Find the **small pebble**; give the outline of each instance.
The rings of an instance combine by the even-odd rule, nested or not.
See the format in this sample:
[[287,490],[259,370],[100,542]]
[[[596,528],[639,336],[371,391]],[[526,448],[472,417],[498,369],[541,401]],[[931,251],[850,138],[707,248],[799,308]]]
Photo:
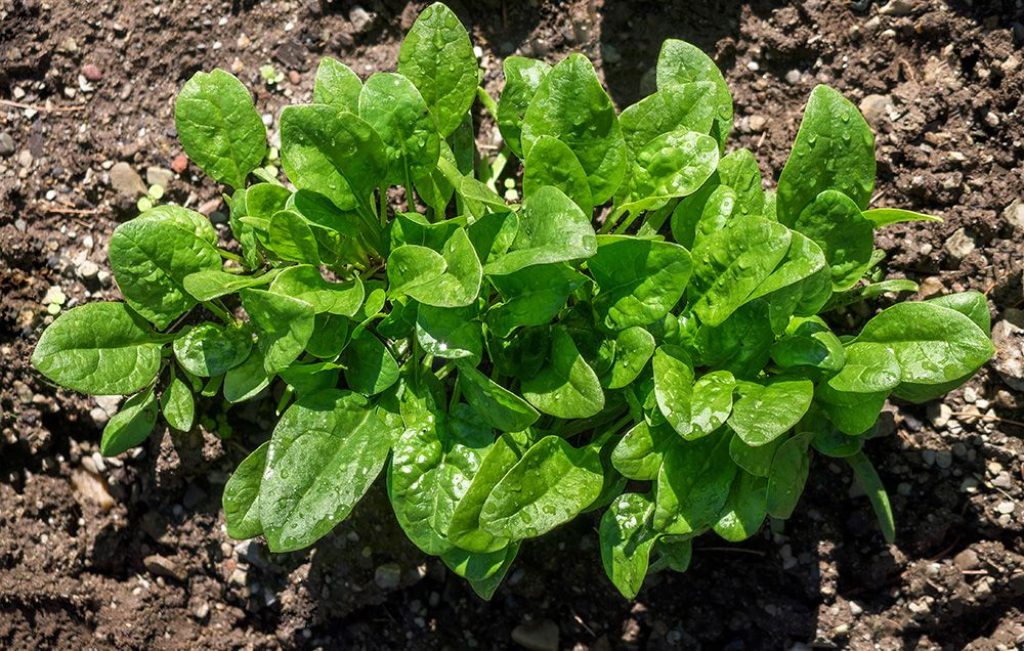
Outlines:
[[375,571],[374,580],[378,587],[384,590],[392,590],[396,588],[400,585],[402,572],[400,566],[396,563],[390,562],[377,567]]
[[1014,502],[1010,501],[1002,501],[997,505],[996,510],[1001,514],[1007,515],[1012,514],[1015,510],[1016,506]]
[[82,67],[82,74],[88,81],[93,82],[99,81],[103,78],[103,74],[99,67],[89,62]]
[[189,159],[185,154],[181,154],[176,156],[171,163],[171,168],[175,173],[180,174],[186,171],[188,164]]
[[7,132],[0,132],[0,156],[9,157],[16,151],[16,146],[12,136]]

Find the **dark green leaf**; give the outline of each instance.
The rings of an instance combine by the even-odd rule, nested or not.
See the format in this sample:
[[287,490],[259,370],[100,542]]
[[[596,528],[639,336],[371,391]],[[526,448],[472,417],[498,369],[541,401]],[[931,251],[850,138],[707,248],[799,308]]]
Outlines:
[[251,334],[248,330],[235,326],[221,326],[207,321],[192,327],[173,341],[174,354],[180,366],[193,375],[200,377],[210,377],[220,375],[242,363],[249,355],[253,343]]
[[264,475],[269,441],[263,443],[249,454],[238,466],[225,484],[222,499],[227,534],[234,539],[248,539],[262,534],[263,528],[259,518],[260,512],[258,500],[261,482]]
[[572,339],[562,326],[551,330],[551,353],[546,365],[537,374],[523,382],[521,387],[523,396],[541,412],[560,418],[587,418],[598,413],[604,408],[605,400],[599,381],[591,367],[584,361]]
[[789,518],[796,506],[803,491],[809,472],[809,462],[808,447],[810,434],[801,434],[787,439],[780,445],[773,458],[770,473],[768,477],[767,500],[767,513],[774,517],[784,519]]
[[364,285],[357,275],[352,281],[344,283],[335,283],[324,280],[317,268],[309,265],[298,265],[287,268],[276,277],[270,287],[271,292],[299,299],[309,303],[317,314],[326,313],[343,316],[352,317],[357,314],[365,296]]
[[593,204],[591,192],[586,172],[569,146],[554,137],[545,135],[539,137],[532,146],[529,154],[526,158],[523,179],[523,192],[528,197],[543,186],[555,186],[574,201],[587,216],[593,212]]
[[751,446],[760,446],[769,443],[796,425],[809,408],[813,395],[813,383],[809,380],[774,379],[765,384],[746,382],[739,384],[740,397],[735,403],[732,414],[728,421],[729,425],[744,442]]
[[671,447],[666,453],[656,482],[656,501],[653,524],[658,531],[674,534],[685,534],[694,533],[714,524],[729,495],[732,482],[737,469],[729,456],[729,436],[727,432],[720,432],[692,441],[681,442]]
[[365,395],[375,395],[385,390],[399,379],[399,368],[397,362],[381,341],[367,330],[361,330],[354,335],[342,354],[342,362],[345,367],[345,379],[351,389]]
[[116,456],[142,443],[150,434],[155,424],[158,413],[158,403],[151,387],[143,392],[135,395],[127,399],[116,414],[111,417],[104,428],[100,444],[100,451],[103,456]]
[[739,471],[735,477],[726,503],[713,528],[718,535],[730,542],[740,542],[754,535],[760,527],[767,514],[767,479]]
[[264,368],[268,374],[274,374],[286,367],[301,354],[313,331],[315,312],[310,304],[299,299],[262,290],[252,289],[243,289],[240,293],[243,306],[252,319],[258,334],[258,345],[264,359]]
[[522,145],[520,139],[523,121],[529,104],[544,78],[551,68],[546,62],[514,55],[506,58],[503,63],[505,85],[501,93],[498,108],[497,120],[502,137],[518,158],[524,159]]
[[380,136],[385,146],[388,162],[387,183],[398,184],[411,183],[413,179],[430,173],[436,166],[440,152],[440,139],[437,132],[437,125],[420,93],[410,80],[401,75],[392,73],[376,73],[367,80],[361,92],[359,102],[359,114]]
[[469,404],[484,422],[502,432],[517,432],[525,430],[538,419],[539,413],[524,400],[491,380],[474,368],[463,363],[459,368],[459,377],[462,389]]

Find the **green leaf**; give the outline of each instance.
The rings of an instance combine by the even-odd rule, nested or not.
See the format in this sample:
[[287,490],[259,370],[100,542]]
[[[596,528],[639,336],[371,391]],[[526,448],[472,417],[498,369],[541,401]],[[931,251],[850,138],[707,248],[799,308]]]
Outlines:
[[309,303],[317,314],[326,313],[349,317],[353,317],[357,314],[365,296],[363,283],[357,275],[352,281],[341,283],[325,281],[317,268],[310,265],[298,265],[289,267],[276,276],[270,287],[271,292],[299,299]]
[[332,362],[296,363],[295,362],[280,372],[281,379],[299,396],[314,393],[321,390],[334,388],[338,385],[340,365]]
[[753,536],[761,526],[767,514],[767,479],[739,471],[735,477],[726,503],[717,521],[713,526],[714,532],[729,542],[740,542]]
[[422,96],[410,80],[400,74],[390,73],[377,73],[368,78],[359,97],[359,114],[380,136],[385,146],[388,162],[387,184],[411,183],[413,179],[430,173],[437,164],[440,153],[440,139],[437,132],[437,124]]
[[604,408],[605,400],[599,381],[591,367],[584,361],[572,339],[563,327],[556,327],[551,332],[551,351],[546,365],[535,376],[523,381],[521,388],[523,396],[542,413],[565,419],[587,418],[598,413]]
[[712,59],[694,45],[677,39],[667,39],[662,46],[656,68],[657,86],[660,91],[667,88],[705,81],[714,84],[717,111],[711,133],[723,149],[733,123],[733,107],[731,95],[722,73]]
[[864,393],[889,392],[900,383],[901,371],[899,364],[887,346],[868,343],[854,343],[845,348],[845,363],[839,372],[828,380],[828,385],[836,391],[852,393]]
[[658,531],[674,534],[687,534],[696,532],[715,523],[729,495],[731,484],[738,467],[729,459],[729,437],[727,432],[721,432],[693,441],[682,441],[673,446],[666,452],[663,463],[658,475],[655,490],[656,500],[653,524]]
[[130,394],[150,385],[155,379],[159,370],[161,357],[161,344],[157,336],[141,318],[123,303],[99,302],[76,307],[62,314],[44,330],[32,354],[31,361],[34,367],[48,379],[60,385],[79,392],[95,395]]
[[262,275],[254,276],[230,273],[217,269],[207,269],[186,275],[182,283],[188,294],[198,301],[209,301],[230,294],[236,293],[242,289],[267,285],[276,277],[278,270],[272,270]]
[[526,449],[526,436],[522,434],[504,434],[497,439],[483,458],[466,491],[452,513],[447,536],[457,546],[476,553],[490,553],[503,548],[509,543],[504,536],[495,536],[482,528],[480,518],[482,508],[494,487],[522,457]]
[[824,252],[813,240],[796,231],[790,231],[791,239],[789,248],[780,264],[775,269],[754,291],[750,298],[765,298],[772,306],[773,316],[777,316],[780,322],[787,324],[790,316],[794,314],[801,316],[811,316],[817,314],[828,301],[832,294],[832,277]]
[[583,54],[573,53],[562,60],[544,77],[531,100],[524,116],[521,137],[524,152],[528,159],[531,148],[541,136],[548,135],[563,141],[576,155],[587,174],[594,205],[602,204],[612,197],[624,178],[626,167],[626,147],[613,104],[598,79],[590,61]]
[[809,380],[793,380],[781,378],[769,380],[767,384],[744,382],[739,385],[740,398],[735,403],[732,414],[728,421],[729,427],[749,446],[760,446],[769,443],[796,425],[809,408],[813,395],[813,383]]
[[[438,166],[426,174],[413,179],[416,192],[427,205],[438,215],[444,215],[455,189],[455,185]],[[440,157],[446,160],[453,167],[458,164],[448,144],[442,140],[440,144]]]
[[116,414],[111,417],[104,428],[100,444],[100,452],[103,456],[114,457],[142,443],[150,434],[155,424],[158,412],[158,405],[153,390],[150,388],[127,399]]
[[482,579],[472,578],[468,578],[471,587],[478,596],[483,599],[489,601],[507,574],[518,552],[520,544],[516,543],[508,545],[505,549],[505,556],[501,565],[489,576]]
[[543,186],[552,186],[558,188],[575,202],[586,215],[593,213],[593,202],[586,172],[572,150],[563,142],[551,136],[544,135],[539,137],[532,146],[529,154],[526,158],[523,179],[523,193],[528,197]]
[[840,371],[847,362],[846,352],[837,336],[829,330],[827,326],[816,320],[799,321],[794,328],[793,323],[785,336],[778,340],[772,348],[772,357],[776,364],[783,369],[805,369],[812,368],[830,372]]
[[191,430],[194,422],[195,407],[192,392],[188,384],[176,375],[172,375],[171,379],[160,398],[160,407],[162,415],[169,426],[176,430],[184,432]]
[[635,493],[625,493],[613,502],[600,520],[599,537],[602,561],[606,574],[622,595],[628,599],[634,599],[642,586],[647,573],[650,553],[658,537],[648,526],[654,511],[654,504],[648,496]]
[[889,394],[888,390],[873,392],[847,392],[834,389],[828,383],[817,386],[815,397],[817,402],[837,429],[848,436],[857,436],[865,433],[874,426]]
[[220,69],[216,69],[210,73],[196,72],[181,89],[175,103],[175,123],[178,136],[189,158],[217,181],[239,189],[245,187],[246,176],[261,163],[267,154],[266,131],[259,114],[255,110],[249,91],[232,75]]
[[777,211],[779,221],[788,226],[793,224],[805,209],[824,191],[829,190],[844,193],[861,210],[866,208],[873,192],[876,169],[874,154],[874,137],[869,126],[856,107],[838,92],[820,84],[813,91],[805,109],[804,116],[790,156],[779,178]]
[[315,316],[313,332],[306,345],[306,351],[313,356],[323,359],[330,359],[335,357],[342,351],[348,340],[349,322],[346,318],[328,313],[322,313]]
[[417,311],[415,326],[417,339],[425,353],[447,359],[467,359],[476,364],[481,361],[483,349],[483,343],[480,323],[476,319],[476,311],[473,307],[465,308],[440,308],[422,304]]
[[692,420],[692,399],[694,379],[693,363],[688,354],[680,347],[663,345],[656,349],[652,361],[655,395],[659,409],[673,429],[685,438],[695,438],[705,435],[703,431],[694,432],[694,426]]
[[796,506],[803,491],[809,472],[809,462],[808,447],[810,434],[800,434],[787,439],[780,445],[773,458],[768,478],[767,497],[767,513],[773,517],[783,519],[789,518]]
[[613,342],[614,350],[614,356],[610,369],[602,375],[602,383],[606,388],[613,389],[623,388],[631,384],[644,369],[654,353],[656,346],[655,338],[644,328],[636,326],[619,332]]
[[600,494],[603,483],[603,474],[598,450],[592,446],[575,448],[559,436],[547,436],[529,448],[523,456],[495,486],[482,507],[480,519],[483,528],[494,535],[516,540],[537,537],[572,519],[590,505]]
[[747,444],[737,435],[732,435],[730,442],[730,458],[741,468],[749,474],[761,477],[768,477],[774,456],[778,448],[785,439],[784,437],[777,438],[767,444],[755,447]]
[[257,289],[243,289],[240,293],[242,304],[256,326],[258,337],[258,345],[264,359],[264,367],[267,373],[272,375],[287,367],[302,353],[313,331],[315,313],[313,307],[305,301],[295,298]]
[[627,478],[637,480],[656,480],[665,452],[679,441],[678,435],[670,428],[663,425],[653,426],[641,420],[628,431],[613,449],[611,459],[615,468]]
[[445,308],[468,306],[474,302],[479,294],[482,280],[482,269],[474,248],[464,228],[457,228],[444,245],[441,254],[420,245],[403,245],[393,250],[388,260],[387,270],[392,293],[405,294],[426,305]]
[[365,398],[353,393],[331,389],[303,397],[287,409],[275,428],[267,451],[266,462],[258,497],[259,520],[271,552],[286,552],[307,547],[326,534],[348,515],[379,474],[387,457],[391,440],[383,424]]
[[244,362],[249,355],[252,345],[252,335],[248,330],[235,326],[220,326],[214,323],[206,322],[191,327],[173,341],[173,350],[176,358],[181,367],[191,374],[200,377],[210,377],[220,375]]
[[733,402],[733,393],[737,383],[732,373],[726,370],[706,372],[693,384],[691,410],[692,425],[696,431],[706,435],[715,431],[727,421],[732,410]]
[[388,155],[381,137],[367,122],[351,113],[340,111],[330,106],[317,104],[302,106],[287,106],[282,111],[280,121],[282,167],[296,188],[313,190],[326,196],[341,210],[350,210],[366,205],[370,194],[384,180],[388,170]]
[[586,282],[586,277],[564,264],[529,266],[505,275],[493,276],[489,279],[498,290],[504,300],[490,308],[485,317],[489,327],[499,337],[508,337],[515,328],[523,326],[538,326],[547,324],[563,309],[569,296]]
[[247,359],[240,365],[233,368],[225,374],[223,384],[223,396],[230,403],[241,402],[253,398],[268,386],[272,375],[267,373],[264,364],[264,357],[258,348],[254,348]]
[[891,350],[901,369],[901,384],[937,385],[969,376],[990,359],[994,352],[990,338],[968,317],[953,309],[929,302],[909,302],[892,306],[870,320],[864,327],[855,342],[881,344]]
[[888,495],[875,468],[868,458],[861,452],[846,459],[866,493],[878,520],[885,541],[890,544],[894,544],[896,535],[894,518]]
[[702,325],[697,332],[696,343],[699,353],[699,365],[727,370],[741,378],[756,378],[770,358],[770,349],[774,339],[770,314],[770,306],[762,299],[747,303],[739,308],[720,325],[716,327]]
[[942,222],[943,218],[907,210],[892,208],[879,208],[863,211],[863,217],[872,223],[875,229],[880,228],[896,223],[911,222]]
[[320,62],[317,70],[314,84],[313,97],[315,103],[330,105],[341,111],[346,111],[354,114],[358,113],[358,101],[362,83],[357,75],[345,64],[331,57],[324,57]]
[[478,66],[467,31],[452,10],[441,3],[434,3],[423,10],[407,34],[399,50],[398,70],[415,84],[437,122],[441,135],[445,137],[455,131],[475,99],[478,82]]
[[165,329],[180,316],[193,307],[197,302],[186,290],[183,283],[185,277],[197,271],[221,268],[221,259],[216,247],[217,236],[210,222],[200,214],[177,206],[165,205],[151,209],[138,217],[117,227],[111,237],[109,252],[110,263],[119,287],[129,305],[159,329]]
[[229,478],[225,485],[222,500],[227,535],[235,539],[245,539],[255,537],[263,533],[263,527],[260,521],[259,492],[266,465],[267,453],[271,442],[267,441],[256,448],[242,461]]
[[594,300],[594,308],[604,326],[614,331],[649,324],[664,318],[682,297],[691,272],[691,260],[689,252],[681,246],[668,242],[649,240],[628,236],[599,236],[597,253],[588,262],[588,267],[600,290]]
[[321,262],[321,257],[318,243],[311,224],[300,214],[292,210],[282,210],[273,214],[268,225],[266,247],[282,259],[298,263],[317,264]]
[[635,160],[632,166],[628,192],[625,199],[621,201],[622,207],[631,210],[647,210],[661,207],[670,199],[688,195],[698,190],[714,172],[719,159],[718,145],[714,139],[706,135],[684,129],[680,129],[656,137],[635,153]]
[[938,297],[930,299],[925,302],[955,310],[970,318],[987,336],[991,336],[991,317],[986,296],[978,291],[967,291]]
[[[714,214],[734,214],[744,216],[759,216],[774,221],[765,211],[765,194],[757,161],[749,150],[740,149],[720,158],[717,169],[697,192],[682,199],[674,209],[671,218],[671,231],[676,242],[684,246],[692,247],[695,241],[697,227],[707,212],[710,220]],[[728,196],[733,205],[727,206],[722,205],[723,196]],[[704,226],[702,234],[707,235],[713,232]],[[714,199],[720,203],[716,206],[708,205]],[[718,191],[723,185],[729,191]]]
[[539,418],[539,413],[523,399],[488,378],[481,372],[467,364],[459,364],[459,380],[467,401],[483,422],[502,432],[517,432],[525,430]]
[[576,204],[557,188],[546,186],[537,190],[525,200],[519,216],[519,228],[509,252],[488,263],[484,270],[489,276],[506,275],[530,266],[578,260],[591,257],[597,250],[596,236],[589,219]]
[[388,489],[394,511],[401,527],[413,542],[426,553],[436,555],[448,552],[452,547],[446,536],[454,510],[469,488],[471,479],[479,468],[493,440],[490,432],[462,418],[463,412],[457,410],[450,418],[438,413],[432,414],[433,420],[418,428],[410,427],[400,434],[394,445],[393,456],[388,472]]
[[513,212],[495,212],[484,215],[467,226],[467,232],[482,264],[486,264],[491,258],[502,255],[510,248],[518,232],[519,222],[518,216]]
[[752,217],[733,219],[727,228],[704,240],[693,251],[694,268],[692,278],[687,290],[690,304],[703,323],[713,326],[719,325],[751,298],[754,292],[782,260],[790,247],[791,237],[789,230],[775,222]]
[[365,395],[374,395],[380,393],[399,380],[399,367],[393,356],[375,335],[366,330],[361,330],[354,335],[342,354],[342,362],[345,367],[345,379],[351,389]]
[[873,225],[863,217],[858,207],[850,198],[838,191],[825,190],[807,205],[795,221],[793,227],[817,243],[823,251],[831,270],[833,290],[842,291],[853,287],[872,266],[873,240]]
[[499,99],[497,121],[502,137],[513,153],[521,159],[524,157],[521,139],[522,124],[528,107],[534,95],[551,68],[548,64],[542,61],[514,55],[506,58],[503,63],[505,83]]
[[718,108],[716,104],[715,87],[713,83],[704,81],[669,86],[654,93],[625,109],[618,118],[627,146],[634,155],[652,140],[663,134],[684,128],[702,134],[710,133]]

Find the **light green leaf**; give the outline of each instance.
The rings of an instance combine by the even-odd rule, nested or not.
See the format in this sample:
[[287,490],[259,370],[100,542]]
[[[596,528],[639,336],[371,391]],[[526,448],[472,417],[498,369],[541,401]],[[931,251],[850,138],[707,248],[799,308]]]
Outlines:
[[614,355],[610,369],[602,375],[602,383],[606,388],[615,389],[626,387],[634,381],[644,369],[655,351],[656,343],[654,336],[645,329],[639,326],[635,326],[619,332],[613,342]]
[[352,281],[341,283],[325,281],[317,268],[310,265],[295,265],[287,268],[276,276],[270,287],[271,292],[299,299],[309,303],[317,314],[326,313],[350,317],[357,314],[365,296],[363,283],[357,275]]
[[967,291],[936,297],[925,302],[956,310],[969,318],[987,335],[991,335],[991,317],[986,296],[979,291]]
[[175,374],[171,379],[160,398],[160,406],[162,415],[169,426],[176,430],[184,432],[191,430],[194,422],[195,407],[192,392],[187,383]]
[[733,401],[733,395],[736,385],[736,381],[732,373],[726,370],[710,371],[702,376],[693,384],[691,411],[691,417],[693,426],[696,431],[706,435],[712,433],[724,424],[732,411]]
[[654,93],[625,109],[619,117],[622,132],[631,153],[635,154],[657,136],[684,128],[702,134],[710,133],[718,109],[714,83],[702,81],[669,86]]
[[176,358],[183,369],[198,377],[210,377],[220,375],[242,363],[248,357],[253,344],[251,332],[238,326],[220,326],[214,323],[206,322],[191,327],[173,341],[173,350]]
[[437,122],[441,135],[445,137],[454,132],[473,103],[478,83],[478,65],[466,30],[452,10],[441,3],[434,3],[423,10],[406,35],[399,52],[398,70],[415,84]]
[[384,180],[388,170],[388,156],[380,136],[368,123],[354,114],[340,111],[330,106],[317,104],[302,106],[288,106],[283,109],[280,120],[282,167],[296,188],[313,190],[328,197],[339,209],[348,210],[367,205],[370,194]]
[[539,418],[539,413],[523,399],[488,378],[481,372],[467,364],[459,364],[459,377],[466,400],[484,422],[502,432],[517,432],[525,430]]
[[576,155],[587,174],[594,205],[599,205],[610,199],[622,182],[626,168],[626,148],[614,106],[598,79],[590,61],[583,54],[573,53],[562,60],[544,77],[531,100],[524,117],[521,138],[524,152],[528,159],[531,148],[541,136],[548,135],[563,141]]
[[863,211],[863,217],[872,223],[875,228],[881,228],[895,223],[912,222],[942,222],[943,218],[907,210],[892,208],[878,208]]
[[868,458],[861,452],[846,459],[866,493],[878,520],[885,541],[890,544],[894,544],[896,535],[894,518],[888,495],[875,468]]
[[75,391],[95,395],[131,394],[152,383],[160,369],[161,345],[157,336],[141,318],[123,303],[99,302],[76,307],[62,314],[43,332],[32,354],[31,364],[49,380]]
[[598,413],[604,408],[605,400],[599,381],[591,367],[584,361],[572,339],[563,327],[556,327],[551,332],[551,351],[546,365],[535,376],[523,381],[521,388],[523,396],[542,413],[565,419],[587,418]]
[[592,446],[575,448],[559,436],[547,436],[529,448],[523,456],[495,486],[482,507],[480,519],[482,527],[491,534],[515,540],[537,537],[572,519],[590,505],[600,494],[603,483],[603,474],[598,450]]
[[282,210],[273,214],[268,225],[266,247],[282,259],[294,262],[310,264],[319,264],[321,260],[318,242],[313,230],[313,226],[307,219],[297,212],[292,210]]
[[711,134],[723,149],[733,123],[733,106],[730,92],[722,74],[713,60],[697,47],[687,42],[675,39],[668,39],[663,42],[656,68],[657,86],[660,91],[671,87],[689,84],[695,82],[709,82],[714,85],[717,112]]
[[273,270],[261,275],[253,276],[227,272],[217,269],[207,269],[186,275],[183,280],[183,285],[186,291],[195,299],[199,301],[207,301],[237,292],[242,289],[250,287],[259,287],[269,284],[276,276],[279,270]]
[[630,236],[599,236],[597,253],[588,262],[588,267],[600,290],[594,300],[594,307],[604,326],[616,332],[634,326],[644,326],[664,318],[682,297],[691,272],[691,260],[689,252],[681,246],[668,242],[642,239]]
[[792,227],[816,242],[824,253],[830,267],[834,292],[852,288],[872,266],[873,242],[873,225],[863,217],[857,205],[844,194],[833,190],[825,190],[808,204],[795,221]]
[[613,466],[627,478],[637,480],[656,480],[665,453],[668,449],[679,442],[679,437],[672,429],[664,425],[650,425],[645,421],[641,421],[628,431],[613,449],[611,459]]
[[901,369],[891,350],[883,344],[863,343],[853,343],[845,349],[845,363],[839,372],[828,380],[828,385],[836,391],[852,393],[864,393],[887,392],[893,389],[900,383]]
[[391,439],[373,408],[358,394],[332,389],[305,396],[288,408],[275,428],[267,451],[266,462],[258,497],[259,520],[271,551],[284,552],[307,547],[328,533],[345,518],[377,477],[387,457]]
[[740,542],[754,535],[760,527],[767,514],[767,479],[740,471],[734,479],[727,501],[713,528],[718,535],[730,542]]
[[295,298],[257,289],[243,289],[240,293],[243,306],[255,325],[258,333],[258,345],[264,359],[264,367],[267,373],[272,375],[291,364],[302,352],[313,331],[315,313],[313,307],[305,301]]
[[691,534],[714,524],[727,500],[737,467],[729,458],[729,436],[727,432],[719,432],[696,440],[680,442],[668,449],[657,478],[655,491],[656,499],[653,525],[658,531],[674,534]]
[[551,67],[543,61],[513,55],[506,58],[503,63],[505,83],[499,99],[497,120],[502,137],[513,153],[520,159],[524,158],[521,140],[522,123],[531,100]]
[[813,383],[809,380],[793,380],[781,378],[769,380],[767,384],[744,382],[739,385],[740,398],[735,403],[732,414],[728,421],[729,427],[749,446],[760,446],[771,442],[796,425],[809,408],[813,395]]
[[539,137],[532,146],[526,159],[523,177],[523,192],[528,198],[536,190],[544,186],[555,186],[573,200],[587,216],[593,213],[592,195],[586,172],[573,152],[565,143],[551,136],[544,135]]
[[800,434],[787,439],[780,445],[773,458],[768,480],[767,495],[767,513],[773,517],[783,519],[789,518],[794,510],[803,491],[809,472],[809,462],[808,447],[811,434]]
[[233,368],[225,374],[223,384],[223,396],[230,403],[241,402],[253,398],[268,386],[272,375],[268,374],[264,365],[264,356],[258,348],[254,348],[247,359],[240,365]]
[[165,205],[151,209],[138,217],[117,227],[110,239],[109,257],[119,288],[130,306],[160,329],[165,329],[176,319],[194,306],[197,302],[186,290],[183,284],[184,277],[197,271],[221,268],[221,259],[215,245],[217,237],[209,221],[198,213],[177,206]]
[[437,124],[422,96],[410,80],[401,75],[393,73],[376,73],[367,80],[360,94],[359,103],[359,116],[376,130],[384,143],[388,161],[387,184],[411,183],[413,179],[430,173],[436,166],[440,152],[440,139],[437,132]]
[[642,586],[647,573],[650,553],[658,537],[650,528],[649,524],[654,511],[654,503],[648,496],[635,493],[625,493],[611,503],[600,522],[599,535],[602,561],[606,574],[622,595],[628,599],[634,599]]
[[476,319],[476,311],[473,307],[463,308],[440,308],[422,304],[417,310],[415,326],[416,336],[425,353],[447,359],[466,359],[475,364],[481,360],[483,349],[481,325]]
[[404,245],[393,250],[388,261],[387,270],[392,293],[405,294],[422,303],[438,307],[461,307],[471,305],[479,295],[482,279],[482,269],[474,248],[464,228],[457,228],[444,245],[441,254],[420,245]]
[[505,300],[490,308],[486,315],[486,321],[490,329],[499,337],[508,337],[515,328],[523,326],[538,326],[547,324],[561,311],[570,295],[586,282],[586,277],[564,264],[529,266],[505,275],[491,276],[490,280]]
[[362,88],[362,83],[357,75],[345,64],[331,57],[323,57],[318,66],[314,83],[313,98],[315,103],[330,105],[339,110],[357,114],[359,94]]
[[819,84],[813,91],[805,109],[804,116],[790,156],[779,178],[777,211],[779,221],[788,226],[794,224],[805,208],[815,200],[822,191],[830,190],[843,193],[861,210],[866,208],[873,192],[876,169],[874,154],[874,137],[869,126],[856,107],[837,91]]
[[259,114],[255,110],[249,91],[232,75],[220,69],[216,69],[210,73],[196,72],[181,89],[175,103],[175,123],[178,135],[189,158],[214,179],[237,189],[244,188],[247,175],[262,162],[266,155],[266,131]]
[[685,129],[681,129],[657,136],[636,153],[631,169],[628,192],[620,204],[628,210],[648,210],[661,207],[671,198],[683,197],[697,191],[708,179],[715,170],[719,157],[718,143],[709,136]]
[[489,275],[506,275],[530,266],[578,260],[588,258],[596,253],[597,245],[596,236],[589,219],[576,204],[557,188],[546,186],[537,190],[526,199],[519,215],[519,229],[508,253],[498,257],[486,265],[485,272]]
[[231,475],[225,485],[222,500],[227,535],[235,539],[245,539],[255,537],[263,533],[263,527],[260,521],[259,492],[265,469],[269,440],[256,448],[243,460]]
[[652,361],[655,395],[660,412],[677,433],[685,438],[695,438],[705,435],[703,431],[695,432],[692,420],[692,398],[694,378],[693,363],[686,351],[677,346],[663,345],[656,349]]
[[127,399],[117,413],[113,415],[104,427],[100,444],[100,452],[103,456],[114,457],[142,443],[150,434],[155,424],[158,412],[158,405],[151,386],[146,390]]

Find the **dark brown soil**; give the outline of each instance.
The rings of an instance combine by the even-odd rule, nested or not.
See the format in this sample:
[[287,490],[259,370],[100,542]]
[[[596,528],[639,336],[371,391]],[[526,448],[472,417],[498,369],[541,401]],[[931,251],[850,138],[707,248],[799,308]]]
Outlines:
[[[688,574],[653,576],[635,603],[623,602],[601,573],[593,521],[585,519],[525,548],[510,578],[489,604],[403,540],[381,492],[372,493],[349,521],[311,551],[270,558],[261,542],[234,544],[224,532],[218,501],[227,473],[269,427],[268,415],[240,407],[231,413],[234,437],[156,435],[140,453],[102,461],[95,449],[108,405],[46,386],[29,368],[28,357],[58,287],[67,306],[117,295],[106,268],[106,242],[114,225],[133,214],[135,198],[113,190],[109,171],[114,163],[168,168],[179,153],[171,114],[176,90],[195,70],[234,66],[257,93],[259,110],[274,117],[282,105],[309,99],[317,59],[335,55],[363,74],[392,67],[399,39],[421,4],[368,0],[371,22],[347,1],[120,3],[41,0],[0,2],[0,522],[0,648],[501,648],[512,646],[512,629],[549,619],[559,629],[561,649],[697,648],[1012,649],[1024,646],[1024,425],[1024,381],[1011,365],[1023,338],[1003,337],[998,360],[941,405],[893,405],[887,413],[892,433],[868,446],[892,495],[898,524],[898,544],[886,547],[848,470],[819,457],[797,515],[781,529],[732,547],[701,539]],[[453,2],[482,49],[488,89],[496,93],[501,59],[514,52],[553,59],[578,49],[593,58],[620,107],[638,98],[664,37],[695,41],[718,59],[734,88],[737,110],[737,144],[754,150],[772,180],[785,160],[804,99],[816,82],[830,83],[867,108],[878,131],[879,187],[875,202],[940,214],[945,223],[891,227],[878,242],[889,254],[889,275],[916,278],[927,294],[972,288],[988,293],[994,319],[1022,326],[1023,201],[1024,15],[1017,0],[894,0],[882,9],[881,2],[589,1]],[[191,167],[168,185],[170,200],[217,212],[218,189]],[[280,88],[267,88],[257,70],[270,62],[287,75]],[[486,121],[479,139],[495,141]]]

